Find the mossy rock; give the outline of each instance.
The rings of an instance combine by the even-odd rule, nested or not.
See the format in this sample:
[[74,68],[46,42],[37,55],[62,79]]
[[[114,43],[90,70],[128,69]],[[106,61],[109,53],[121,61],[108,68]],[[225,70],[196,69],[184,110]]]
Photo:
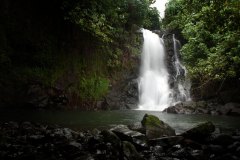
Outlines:
[[142,121],[141,121],[143,128],[144,126],[146,136],[148,139],[152,139],[159,138],[165,136],[174,136],[176,131],[167,124],[162,121],[157,117],[153,115],[151,115],[145,114]]
[[201,141],[205,139],[211,135],[211,133],[215,131],[215,127],[212,122],[208,121],[207,122],[201,123],[192,128],[187,131],[183,133],[182,134],[183,137],[191,139],[198,141]]
[[157,117],[153,115],[151,115],[145,114],[142,121],[141,122],[144,127],[149,126],[154,126],[152,127],[156,126],[155,127],[161,126],[165,123],[162,121]]

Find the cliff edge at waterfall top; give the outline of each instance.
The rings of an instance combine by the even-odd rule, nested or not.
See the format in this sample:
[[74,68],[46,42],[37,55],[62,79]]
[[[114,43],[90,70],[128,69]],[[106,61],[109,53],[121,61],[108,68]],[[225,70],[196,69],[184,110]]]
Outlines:
[[[146,29],[142,29],[143,36],[144,40],[141,59],[141,64],[139,82],[139,110],[153,110],[162,111],[168,107],[172,104],[177,102],[181,99],[175,97],[180,97],[187,94],[182,93],[188,91],[183,84],[179,82],[175,81],[177,87],[170,87],[169,82],[169,78],[174,77],[175,80],[179,74],[174,75],[170,75],[168,71],[166,59],[166,53],[164,44],[164,40],[154,33]],[[173,67],[174,65],[177,74],[179,69],[180,63],[178,57],[174,56]],[[173,43],[174,52],[177,52],[176,43]],[[180,68],[185,71],[185,67]],[[177,53],[173,54],[177,56]],[[187,72],[183,72],[184,74]]]

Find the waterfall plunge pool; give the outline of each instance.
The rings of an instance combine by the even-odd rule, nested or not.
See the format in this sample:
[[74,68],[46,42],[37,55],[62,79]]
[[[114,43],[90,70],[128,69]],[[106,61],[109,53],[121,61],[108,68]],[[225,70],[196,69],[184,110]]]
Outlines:
[[145,113],[155,115],[175,129],[177,133],[181,133],[199,123],[207,121],[212,121],[216,126],[225,130],[240,129],[240,117],[221,116],[201,115],[188,115],[172,114],[162,113],[158,111],[129,110],[102,111],[48,111],[50,110],[41,111],[18,109],[10,110],[12,109],[0,109],[0,122],[15,121],[19,122],[26,121],[48,124],[55,124],[74,129],[81,130],[90,130],[94,128],[103,129],[107,129],[119,124],[126,124],[126,125],[141,121]]

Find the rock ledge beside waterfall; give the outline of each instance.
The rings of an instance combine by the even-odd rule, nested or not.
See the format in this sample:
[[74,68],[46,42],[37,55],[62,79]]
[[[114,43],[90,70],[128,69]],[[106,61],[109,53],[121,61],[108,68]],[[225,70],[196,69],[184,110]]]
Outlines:
[[197,102],[191,101],[187,102],[180,102],[173,106],[171,106],[165,109],[163,112],[177,114],[202,114],[221,115],[225,115],[236,116],[240,116],[240,104],[238,103],[227,103],[223,105],[216,103],[212,102],[200,101]]

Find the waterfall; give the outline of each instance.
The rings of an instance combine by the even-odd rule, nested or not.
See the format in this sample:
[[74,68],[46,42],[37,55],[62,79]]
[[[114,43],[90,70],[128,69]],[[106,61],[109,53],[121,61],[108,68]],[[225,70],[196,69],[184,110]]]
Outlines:
[[[179,53],[180,43],[175,38],[173,34],[173,42],[174,54],[172,59],[174,59],[172,66],[173,66],[175,75],[169,75],[167,66],[166,61],[166,53],[163,39],[156,34],[146,29],[142,29],[143,36],[144,40],[142,53],[141,60],[141,67],[139,81],[139,110],[156,110],[161,111],[173,104],[181,101],[185,101],[190,100],[190,94],[189,89],[190,83],[186,83],[185,79],[187,72],[186,68],[182,65],[179,59]],[[169,77],[172,77],[174,82],[170,88],[169,81]]]
[[142,55],[141,60],[142,58],[141,65],[141,71],[139,81],[139,109],[142,110],[158,110],[162,111],[163,110],[169,106],[171,102],[171,98],[170,97],[171,91],[168,82],[168,78],[169,76],[165,62],[165,51],[163,39],[159,38],[160,37],[156,34],[148,30],[144,29],[142,30],[144,41]]
[[185,66],[181,64],[181,63],[179,59],[181,45],[179,41],[176,39],[174,33],[173,36],[173,40],[174,56],[175,62],[174,60],[174,65],[175,71],[176,73],[174,77],[175,79],[175,86],[173,92],[174,92],[173,94],[174,96],[173,103],[177,103],[183,101],[189,101],[191,100],[190,93],[191,84],[189,78],[187,78],[187,70]]

